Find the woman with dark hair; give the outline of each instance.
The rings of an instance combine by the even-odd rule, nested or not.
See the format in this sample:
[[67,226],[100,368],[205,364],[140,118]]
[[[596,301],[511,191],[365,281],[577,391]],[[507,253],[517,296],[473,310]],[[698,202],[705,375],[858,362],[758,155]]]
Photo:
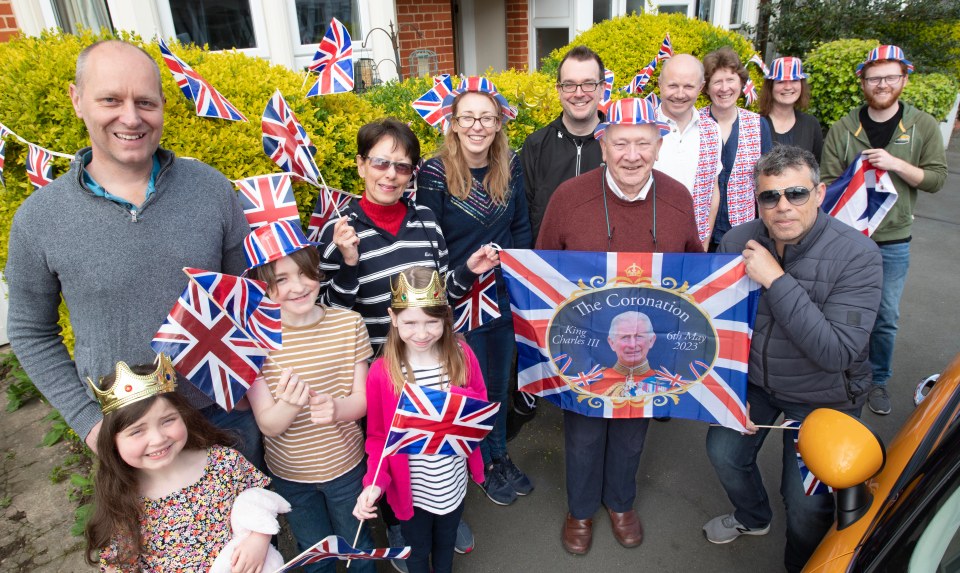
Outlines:
[[820,124],[814,116],[804,113],[810,102],[810,88],[807,81],[807,75],[803,72],[801,59],[794,57],[782,57],[774,60],[769,72],[766,76],[759,98],[760,115],[768,123],[774,143],[799,147],[811,151],[819,163],[823,144],[823,136]]
[[[443,102],[451,111],[448,130],[438,154],[424,164],[418,180],[418,199],[433,210],[447,239],[453,264],[460,264],[479,246],[494,243],[503,248],[530,248],[532,239],[520,158],[511,150],[502,124],[517,113],[488,79],[483,77],[468,77]],[[515,341],[509,302],[502,276],[495,270],[500,317],[465,332],[467,342],[477,355],[490,400],[502,405],[493,429],[481,443],[485,472],[484,489],[489,499],[500,505],[510,505],[520,495],[528,495],[533,489],[530,479],[511,461],[506,446],[507,399],[515,350]]]
[[722,142],[721,157],[722,169],[718,177],[720,202],[709,247],[710,253],[715,251],[723,235],[732,227],[754,219],[756,215],[754,192],[753,168],[760,155],[772,149],[772,139],[768,125],[755,113],[736,106],[748,77],[746,69],[734,50],[729,47],[724,47],[707,54],[703,61],[705,76],[703,91],[711,100],[711,104],[699,110],[701,117],[714,119],[719,126]]

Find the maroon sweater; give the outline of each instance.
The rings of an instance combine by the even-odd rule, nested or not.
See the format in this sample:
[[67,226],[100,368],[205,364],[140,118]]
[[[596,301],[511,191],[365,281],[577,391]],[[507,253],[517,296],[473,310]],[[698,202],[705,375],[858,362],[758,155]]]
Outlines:
[[[602,186],[603,166],[569,180],[560,185],[550,200],[543,218],[536,244],[536,249],[557,250],[631,252],[681,252],[704,253],[697,231],[691,195],[682,184],[663,173],[653,170],[656,192],[656,223],[657,243],[655,248],[652,231],[654,193],[652,189],[644,200],[628,202],[618,198],[608,186]],[[602,191],[606,194],[612,237],[609,248]]]

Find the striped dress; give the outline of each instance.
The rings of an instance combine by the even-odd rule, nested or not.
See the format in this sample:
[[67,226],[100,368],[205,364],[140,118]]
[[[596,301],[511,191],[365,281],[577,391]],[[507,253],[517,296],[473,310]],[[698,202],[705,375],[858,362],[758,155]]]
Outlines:
[[[271,354],[261,373],[275,398],[282,368],[290,368],[317,393],[332,395],[336,400],[351,395],[356,364],[369,358],[372,353],[366,326],[358,313],[342,309],[325,308],[324,315],[317,323],[301,327],[282,326],[283,348]],[[305,406],[285,432],[275,437],[264,436],[265,458],[268,467],[273,474],[285,480],[304,483],[323,483],[339,477],[358,465],[363,459],[363,435],[357,422],[342,422],[321,426],[311,422],[309,407]]]

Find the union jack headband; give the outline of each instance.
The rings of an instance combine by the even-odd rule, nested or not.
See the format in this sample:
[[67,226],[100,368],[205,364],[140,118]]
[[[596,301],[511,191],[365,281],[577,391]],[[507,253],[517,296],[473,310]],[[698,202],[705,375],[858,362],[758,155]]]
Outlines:
[[453,103],[455,98],[461,94],[471,92],[489,94],[497,101],[501,108],[502,118],[504,122],[515,119],[517,115],[517,109],[511,106],[505,97],[497,91],[492,81],[485,77],[481,76],[471,76],[463,78],[458,88],[452,91],[444,97],[443,104],[446,119],[449,121],[453,113]]
[[803,72],[802,61],[796,57],[782,57],[774,59],[768,74],[764,77],[769,80],[780,81],[790,81],[806,79],[808,76]]
[[893,45],[881,45],[871,51],[863,63],[859,64],[856,69],[856,75],[860,77],[865,66],[870,63],[880,61],[896,61],[906,66],[908,74],[913,73],[914,67],[912,63],[905,59],[905,55],[903,51],[900,47]]
[[319,246],[319,243],[308,241],[299,225],[293,224],[285,220],[281,220],[263,226],[251,232],[244,240],[244,249],[248,270],[280,259],[306,247],[313,246]]
[[667,124],[656,119],[656,109],[653,103],[645,99],[635,98],[624,98],[611,103],[606,112],[606,121],[601,123],[595,128],[594,137],[600,140],[609,125],[653,125],[657,127],[661,136],[669,133],[670,129]]

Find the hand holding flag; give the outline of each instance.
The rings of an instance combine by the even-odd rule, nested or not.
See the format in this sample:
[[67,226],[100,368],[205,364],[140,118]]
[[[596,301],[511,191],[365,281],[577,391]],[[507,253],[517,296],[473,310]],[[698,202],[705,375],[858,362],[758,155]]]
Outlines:
[[888,173],[871,165],[861,154],[844,172],[841,176],[827,187],[822,209],[839,220],[869,236],[877,229],[898,198],[898,194]]

